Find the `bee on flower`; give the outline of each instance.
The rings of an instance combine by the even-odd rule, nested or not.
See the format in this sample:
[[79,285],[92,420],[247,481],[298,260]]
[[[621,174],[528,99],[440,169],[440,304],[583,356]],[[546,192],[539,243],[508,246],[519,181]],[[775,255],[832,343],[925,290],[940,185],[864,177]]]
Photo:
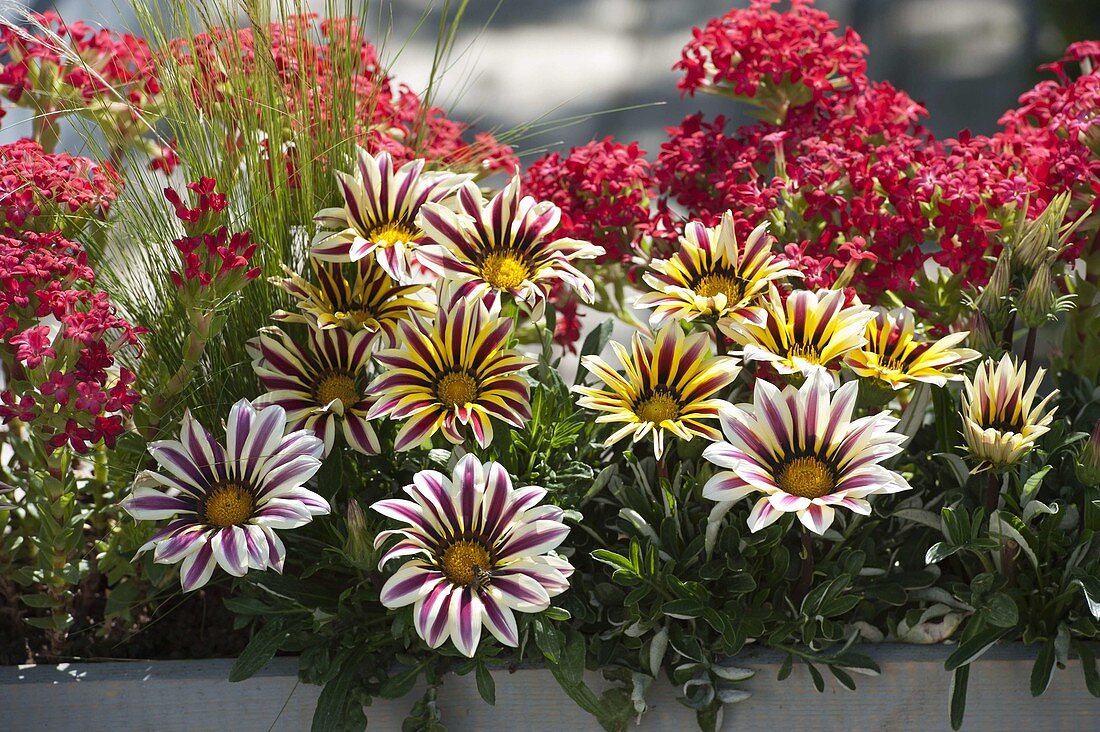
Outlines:
[[963,434],[968,452],[976,464],[972,472],[980,472],[988,469],[1003,470],[1019,463],[1033,448],[1037,439],[1049,430],[1056,408],[1049,404],[1058,391],[1053,391],[1036,404],[1036,397],[1046,370],[1040,368],[1027,386],[1027,365],[1006,353],[998,363],[989,358],[979,365],[973,380],[965,378],[962,399]]
[[605,253],[599,245],[571,238],[552,239],[551,234],[559,225],[561,210],[552,203],[520,195],[520,180],[517,174],[505,188],[486,201],[475,183],[467,182],[458,191],[458,213],[436,203],[425,204],[421,210],[419,224],[431,241],[418,250],[419,261],[440,276],[459,283],[455,296],[486,298],[492,303],[506,294],[526,304],[535,320],[539,319],[551,286],[557,283],[570,287],[587,303],[593,302],[596,293],[591,279],[575,267],[575,261],[593,259]]
[[365,388],[371,359],[371,342],[375,335],[366,329],[352,333],[341,328],[320,329],[309,327],[308,348],[303,348],[278,327],[263,328],[249,347],[254,354],[253,369],[267,392],[255,400],[256,406],[272,404],[285,408],[291,428],[310,430],[323,440],[325,457],[331,452],[337,431],[341,431],[348,446],[363,454],[374,455],[380,451],[379,440],[367,417],[371,401]]
[[631,352],[615,341],[610,342],[624,370],[623,374],[618,373],[600,357],[592,355],[582,358],[582,365],[608,388],[577,386],[573,389],[581,395],[577,405],[604,413],[596,417],[597,423],[624,423],[604,441],[609,446],[628,436],[636,443],[651,434],[655,456],[660,460],[666,448],[666,432],[683,440],[691,440],[695,435],[710,440],[720,439],[718,428],[706,423],[718,419],[719,409],[729,403],[715,396],[735,379],[740,370],[732,356],[711,356],[709,335],[702,333],[686,336],[678,323],[671,322],[658,331],[652,341],[639,333],[634,333]]
[[[493,434],[492,417],[518,429],[531,419],[530,389],[521,372],[533,367],[537,362],[505,347],[513,332],[514,322],[509,318],[496,317],[480,300],[456,297],[448,307],[440,306],[436,321],[428,321],[418,315],[400,323],[400,347],[380,350],[374,358],[387,369],[371,385],[369,391],[376,400],[366,416],[370,419],[385,417],[406,421],[395,439],[395,450],[407,450],[424,442],[440,430],[451,443],[460,444],[464,439],[464,427],[469,427],[480,446],[485,447],[491,442]],[[441,294],[441,304],[452,299]]]
[[745,317],[723,319],[719,324],[722,331],[742,347],[743,360],[768,362],[780,374],[799,374],[806,377],[815,372],[832,372],[838,369],[844,356],[866,344],[865,330],[868,322],[875,318],[875,312],[855,298],[851,303],[843,290],[796,290],[784,298],[772,283],[766,298]]
[[358,147],[355,174],[336,172],[344,200],[343,206],[321,209],[313,220],[325,230],[318,233],[312,242],[311,256],[326,261],[353,263],[371,255],[386,274],[401,283],[410,283],[417,274],[416,250],[423,240],[423,233],[416,221],[421,207],[428,203],[439,204],[451,198],[457,188],[472,177],[445,172],[424,172],[425,159],[412,160],[395,170],[391,155],[384,151],[375,156]]
[[902,308],[889,311],[876,307],[874,319],[867,322],[865,334],[867,342],[861,349],[849,351],[844,362],[860,377],[873,380],[890,389],[899,390],[916,383],[927,383],[942,387],[950,380],[960,380],[962,375],[951,373],[951,369],[980,357],[979,351],[959,346],[969,335],[968,331],[952,333],[937,341],[928,341],[916,337],[914,318],[910,309]]
[[726,440],[707,446],[703,457],[725,470],[716,474],[704,485],[703,496],[718,502],[726,510],[744,497],[754,493],[762,494],[748,516],[748,527],[753,533],[771,525],[785,513],[795,513],[800,522],[813,533],[823,534],[833,523],[838,506],[866,516],[871,511],[868,496],[910,489],[906,480],[880,463],[901,451],[906,435],[891,431],[898,421],[887,412],[853,419],[859,382],[850,381],[831,394],[829,376],[814,371],[799,388],[788,384],[782,390],[763,380],[756,381],[752,404],[739,405],[721,412],[721,426]]
[[644,274],[642,279],[653,290],[637,299],[636,308],[654,308],[650,318],[651,327],[658,328],[672,318],[691,321],[697,318],[724,318],[749,304],[767,290],[770,282],[786,277],[802,277],[801,273],[789,266],[785,259],[773,253],[774,239],[767,234],[767,223],[762,223],[750,233],[743,246],[739,246],[735,232],[732,212],[726,211],[719,226],[708,228],[700,222],[688,223],[680,240],[680,248],[671,259],[653,261],[650,266],[652,271]]
[[160,469],[139,472],[130,495],[120,503],[136,520],[172,520],[138,551],[154,550],[154,562],[165,564],[181,563],[180,574],[183,591],[195,590],[209,582],[216,565],[233,576],[244,576],[250,569],[282,571],[286,550],[274,530],[297,528],[330,511],[327,500],[303,486],[320,468],[324,443],[309,430],[286,432],[286,414],[279,405],[257,409],[244,399],[232,406],[227,423],[225,446],[218,442],[188,412],[184,414],[179,440],[164,440],[151,443],[148,449]]
[[[271,279],[295,299],[298,314],[279,310],[271,316],[278,322],[302,322],[322,329],[341,328],[379,332],[384,336],[371,343],[394,346],[398,322],[408,319],[410,310],[431,317],[434,313],[434,303],[418,296],[426,286],[421,284],[400,285],[369,257],[350,264],[329,263],[310,257],[310,263],[318,284],[314,285],[284,266],[287,277]],[[353,278],[349,278],[349,269],[354,270]]]
[[504,645],[514,647],[520,642],[515,613],[537,613],[549,607],[551,598],[565,592],[574,567],[553,552],[569,534],[560,507],[540,504],[547,490],[536,486],[513,488],[510,476],[498,462],[481,463],[474,455],[464,455],[449,476],[433,470],[419,471],[404,490],[412,500],[388,499],[373,503],[373,510],[408,526],[379,533],[374,544],[378,549],[395,536],[399,538],[380,559],[379,571],[394,558],[409,557],[383,585],[379,599],[388,609],[413,605],[413,621],[417,634],[435,649],[449,638],[459,651],[470,658],[475,654],[484,627]]

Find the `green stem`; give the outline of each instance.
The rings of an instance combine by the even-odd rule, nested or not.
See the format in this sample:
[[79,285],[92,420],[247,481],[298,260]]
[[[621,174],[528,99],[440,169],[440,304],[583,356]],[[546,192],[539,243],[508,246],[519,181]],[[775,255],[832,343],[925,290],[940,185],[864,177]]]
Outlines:
[[802,527],[801,540],[801,573],[797,584],[794,590],[794,603],[800,605],[808,593],[813,581],[814,565],[814,549],[812,536],[807,528]]
[[1036,344],[1037,328],[1031,326],[1028,330],[1023,359],[1026,364],[1031,364],[1034,358]]
[[982,497],[982,505],[985,510],[987,517],[992,515],[997,508],[1000,495],[1001,485],[1001,478],[996,472],[990,472]]

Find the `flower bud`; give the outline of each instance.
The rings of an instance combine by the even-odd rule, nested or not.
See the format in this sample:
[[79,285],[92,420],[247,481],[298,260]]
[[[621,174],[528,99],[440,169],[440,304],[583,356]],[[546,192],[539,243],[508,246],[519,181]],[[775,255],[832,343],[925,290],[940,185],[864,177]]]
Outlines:
[[999,314],[1004,310],[1004,299],[1008,292],[1011,275],[1010,259],[1002,255],[997,260],[992,273],[988,282],[976,300],[977,309],[983,314],[994,319]]
[[347,535],[344,546],[344,553],[353,565],[360,569],[373,569],[374,565],[377,560],[377,553],[373,546],[373,533],[360,506],[355,499],[350,499],[347,505],[346,513]]
[[1049,264],[1044,262],[1034,272],[1023,294],[1019,299],[1017,305],[1017,311],[1024,325],[1029,328],[1037,328],[1043,325],[1048,321],[1055,310],[1056,298]]
[[1098,422],[1084,446],[1076,467],[1076,475],[1081,482],[1093,487],[1100,486],[1100,422]]

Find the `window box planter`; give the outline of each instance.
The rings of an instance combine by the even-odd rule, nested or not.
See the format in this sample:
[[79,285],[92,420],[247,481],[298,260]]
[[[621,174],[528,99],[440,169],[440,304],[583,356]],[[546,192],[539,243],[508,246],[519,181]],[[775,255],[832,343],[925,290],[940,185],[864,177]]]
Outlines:
[[[7,731],[113,729],[172,731],[210,728],[287,731],[308,729],[320,689],[297,682],[295,658],[277,658],[253,678],[236,684],[225,681],[233,660],[80,663],[0,668],[0,702]],[[745,653],[737,662],[758,672],[745,686],[754,696],[744,703],[726,708],[725,729],[768,729],[780,718],[785,729],[887,729],[895,732],[949,729],[946,703],[950,676],[942,667],[953,646],[883,645],[869,651],[884,670],[878,678],[858,677],[859,689],[851,693],[831,680],[823,694],[816,693],[804,668],[798,665],[789,680],[775,681],[781,658],[769,652]],[[1087,692],[1078,662],[1057,673],[1044,696],[1032,699],[1028,687],[1034,651],[1019,644],[993,648],[972,668],[965,730],[1056,729],[1065,731],[1094,729],[1100,704]],[[532,668],[516,671],[496,670],[497,704],[491,708],[479,698],[473,675],[447,678],[437,699],[445,722],[451,730],[509,729],[520,719],[525,732],[599,729],[595,721],[565,696],[547,670]],[[676,702],[677,690],[666,684],[652,689],[641,729],[682,730],[694,725],[693,712]],[[367,712],[372,730],[397,730],[416,697],[399,700],[377,700]]]

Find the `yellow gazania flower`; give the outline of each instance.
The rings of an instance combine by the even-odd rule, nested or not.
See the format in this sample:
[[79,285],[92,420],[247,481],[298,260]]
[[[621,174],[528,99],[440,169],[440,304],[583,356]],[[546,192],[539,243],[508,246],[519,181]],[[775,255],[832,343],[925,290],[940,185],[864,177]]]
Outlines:
[[773,238],[767,234],[767,223],[761,224],[754,229],[740,249],[735,234],[732,213],[726,211],[719,226],[708,228],[697,222],[688,223],[680,240],[681,248],[669,260],[656,260],[650,264],[652,271],[643,275],[643,280],[655,291],[642,295],[635,305],[639,308],[654,308],[649,321],[655,329],[671,319],[693,320],[699,317],[711,316],[721,318],[750,303],[767,289],[769,282],[788,276],[802,277],[801,273],[789,267],[784,259],[772,253]]
[[652,433],[655,456],[659,459],[665,450],[665,431],[686,441],[697,435],[709,440],[720,440],[721,434],[717,428],[703,422],[717,419],[719,408],[730,405],[725,400],[713,398],[718,391],[732,382],[740,370],[731,356],[710,356],[710,335],[702,333],[686,337],[678,323],[673,322],[658,331],[653,342],[638,333],[633,336],[631,353],[617,341],[611,343],[626,373],[622,376],[596,355],[582,358],[583,366],[597,376],[609,389],[580,386],[573,387],[581,396],[577,405],[606,413],[595,418],[598,423],[626,423],[605,441],[607,447],[632,434],[635,443]]
[[1019,463],[1034,446],[1036,440],[1048,431],[1056,408],[1047,405],[1058,392],[1053,391],[1035,405],[1035,398],[1045,372],[1041,367],[1025,390],[1026,362],[1017,363],[1011,355],[1005,354],[997,364],[990,358],[979,365],[973,381],[965,379],[962,401],[963,434],[970,456],[978,463],[972,472],[979,472],[990,468],[1000,470]]
[[949,380],[962,379],[961,375],[949,373],[949,369],[978,358],[981,354],[974,349],[955,347],[967,338],[969,331],[952,333],[937,341],[925,341],[915,337],[914,318],[910,310],[903,308],[888,311],[876,307],[877,316],[866,325],[867,344],[861,349],[849,352],[845,360],[848,366],[860,377],[876,380],[897,391],[917,381],[942,386]]
[[794,291],[784,299],[773,283],[761,307],[751,309],[747,317],[720,320],[720,329],[743,347],[743,359],[769,362],[780,374],[798,374],[808,376],[815,372],[830,372],[839,367],[841,359],[851,351],[861,348],[866,343],[865,330],[867,324],[876,314],[857,299],[847,305],[844,291],[837,290]]
[[[420,284],[400,285],[369,258],[345,265],[328,263],[311,257],[310,262],[319,284],[314,285],[284,266],[287,278],[271,278],[273,282],[293,296],[301,313],[275,312],[273,319],[284,322],[304,322],[322,329],[341,327],[350,330],[380,331],[385,337],[385,344],[394,345],[398,323],[409,319],[409,310],[431,317],[435,311],[435,305],[416,296],[425,286]],[[349,279],[349,268],[354,270],[354,280]]]
[[[521,373],[537,365],[535,361],[505,347],[515,327],[512,319],[495,317],[479,299],[455,298],[449,307],[441,307],[434,323],[418,316],[400,323],[400,347],[381,350],[374,357],[386,369],[367,390],[376,400],[367,415],[369,419],[384,417],[406,421],[395,439],[394,450],[406,450],[423,443],[440,430],[451,443],[461,444],[468,426],[481,448],[488,446],[493,436],[492,416],[519,430],[531,417],[530,390]],[[440,302],[449,302],[444,295]]]

